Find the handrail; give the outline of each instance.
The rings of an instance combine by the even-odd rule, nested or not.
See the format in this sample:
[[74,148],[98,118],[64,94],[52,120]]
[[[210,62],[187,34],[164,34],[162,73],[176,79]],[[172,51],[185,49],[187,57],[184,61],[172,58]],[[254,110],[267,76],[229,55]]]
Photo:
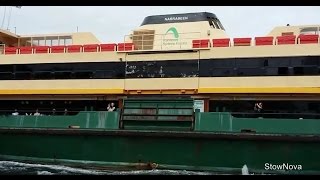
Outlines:
[[[149,50],[155,51],[178,50],[186,50],[199,49],[196,45],[200,45],[200,42],[193,43],[193,41],[198,40],[209,40],[207,47],[208,49],[213,48],[219,48],[219,46],[214,46],[211,42],[216,39],[200,38],[200,33],[193,32],[195,33],[180,33],[178,38],[172,37],[164,39],[165,34],[153,34],[131,35],[130,37],[134,43],[128,41],[123,43],[114,44],[114,42],[108,45],[115,45],[115,49],[103,50],[102,51],[100,47],[105,44],[97,44],[98,46],[95,51],[85,52],[84,47],[89,44],[79,45],[63,46],[64,50],[63,52],[58,52],[54,53],[50,51],[54,46],[23,46],[26,47],[31,47],[31,52],[26,54],[45,54],[68,53],[72,52],[68,52],[68,48],[72,46],[80,46],[78,53],[106,52],[114,52],[151,51]],[[225,39],[229,39],[230,41],[228,45],[222,47],[232,47],[239,46],[234,44],[234,39],[250,39],[250,43],[246,43],[241,46],[249,46],[253,47],[260,46],[266,46],[264,45],[257,45],[256,42],[257,42],[255,38],[223,38]],[[314,44],[320,44],[320,36],[318,36],[318,39],[307,43],[300,40],[303,35],[291,36],[296,38],[294,43],[283,43],[286,45],[291,45]],[[125,51],[117,49],[119,46],[119,44],[133,44],[132,49],[125,49]],[[285,36],[278,36],[273,38],[271,46],[278,46],[284,44],[278,44],[278,37],[287,37]],[[36,53],[35,49],[40,47],[49,47],[47,52]],[[16,48],[11,52],[7,54],[25,54],[20,52],[20,47],[8,47],[11,48]],[[0,44],[0,54],[6,54],[6,48],[9,48],[4,44]],[[155,36],[150,39],[143,38],[146,36]],[[142,38],[133,40],[136,35]],[[193,36],[189,34],[198,34]],[[264,38],[262,37],[255,37],[258,38]],[[183,37],[184,34],[187,37]],[[270,37],[269,35],[265,38]]]

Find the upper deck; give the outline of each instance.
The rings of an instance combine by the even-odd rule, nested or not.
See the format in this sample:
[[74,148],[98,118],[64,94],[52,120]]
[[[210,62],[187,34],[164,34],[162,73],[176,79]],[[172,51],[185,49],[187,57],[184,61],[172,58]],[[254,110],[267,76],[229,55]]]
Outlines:
[[226,58],[249,57],[299,56],[320,55],[319,46],[319,25],[293,26],[281,26],[274,28],[268,35],[261,37],[242,37],[232,38],[228,37],[222,24],[215,14],[204,12],[199,13],[174,14],[150,16],[146,17],[140,26],[127,35],[125,35],[124,42],[118,43],[102,43],[91,33],[86,32],[33,35],[17,35],[5,30],[0,30],[0,55],[2,60],[0,63],[5,64],[27,63],[46,62],[50,63],[57,62],[82,61],[111,60],[115,61],[130,60],[125,54],[135,55],[133,60],[187,59],[193,58],[192,52],[201,52],[199,58]]
[[[0,39],[3,44],[1,51],[1,89],[0,94],[8,95],[35,94],[155,94],[163,93],[174,94],[204,94],[229,93],[240,94],[244,93],[303,94],[319,94],[319,67],[320,57],[319,30],[320,25],[300,26],[289,26],[277,27],[264,37],[244,37],[230,38],[217,18],[208,14],[197,20],[187,19],[191,22],[185,22],[186,16],[169,15],[164,17],[163,23],[153,23],[149,20],[127,35],[122,43],[106,43],[100,42],[90,33],[69,33],[41,35],[18,35],[4,31],[0,32]],[[167,17],[168,22],[164,23]]]

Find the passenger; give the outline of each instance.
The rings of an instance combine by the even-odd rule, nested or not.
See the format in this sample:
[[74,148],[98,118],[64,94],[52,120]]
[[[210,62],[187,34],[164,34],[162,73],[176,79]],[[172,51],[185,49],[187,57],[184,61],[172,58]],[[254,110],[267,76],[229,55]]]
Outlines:
[[115,107],[114,103],[111,103],[111,106],[110,111],[115,111]]
[[15,116],[16,116],[20,114],[18,113],[17,108],[16,110],[15,108],[14,113],[11,114]]
[[263,105],[261,101],[260,103],[255,103],[254,109],[255,113],[261,113],[263,109]]
[[52,115],[56,115],[56,109],[53,109],[52,111]]
[[68,115],[68,110],[66,108],[64,111],[64,115]]
[[263,111],[263,105],[261,101],[258,105],[258,109],[260,110],[258,110],[261,114]]
[[111,103],[111,106],[109,103],[107,109],[109,111],[114,111],[115,109],[114,103]]
[[35,111],[34,116],[40,116],[41,115],[38,111],[38,109],[36,109],[36,113]]

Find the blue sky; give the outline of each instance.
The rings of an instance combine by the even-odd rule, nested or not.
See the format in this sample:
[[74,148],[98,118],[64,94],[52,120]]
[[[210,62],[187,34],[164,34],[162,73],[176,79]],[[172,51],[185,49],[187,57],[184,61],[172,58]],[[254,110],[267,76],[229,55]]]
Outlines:
[[[288,24],[293,25],[297,25],[320,24],[320,7],[296,6],[294,7],[278,6],[252,6],[248,7],[244,6],[238,7],[226,6],[228,7],[218,6],[185,6],[137,6],[133,7],[127,6],[78,6],[61,6],[57,7],[53,6],[24,6],[20,9],[13,8],[12,11],[9,25],[8,23],[10,7],[6,7],[6,17],[2,27],[6,29],[8,25],[11,32],[14,32],[15,26],[17,34],[34,34],[61,33],[76,32],[78,25],[79,31],[86,32],[93,32],[101,42],[121,42],[125,36],[132,30],[139,26],[145,17],[150,15],[197,12],[203,12],[203,11],[215,13],[222,23],[226,30],[227,34],[231,37],[250,37],[266,35],[274,27]],[[4,13],[3,5],[0,9],[0,14],[2,18],[0,18],[1,26]]]

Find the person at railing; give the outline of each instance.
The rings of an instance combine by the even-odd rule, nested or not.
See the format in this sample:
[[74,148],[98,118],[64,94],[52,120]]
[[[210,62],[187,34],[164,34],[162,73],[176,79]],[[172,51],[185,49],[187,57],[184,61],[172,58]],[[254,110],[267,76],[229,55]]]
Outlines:
[[17,110],[16,108],[12,114],[14,116],[20,115],[19,114]]
[[64,111],[64,115],[68,115],[68,110],[66,108]]
[[110,103],[112,104],[108,104],[107,111],[114,111],[115,109],[114,103]]
[[52,111],[52,115],[56,115],[56,110],[55,107]]
[[41,115],[38,111],[38,109],[36,109],[36,113],[35,111],[34,116],[40,116]]
[[255,113],[262,113],[263,109],[263,105],[262,102],[258,102],[260,103],[255,103],[254,109]]

